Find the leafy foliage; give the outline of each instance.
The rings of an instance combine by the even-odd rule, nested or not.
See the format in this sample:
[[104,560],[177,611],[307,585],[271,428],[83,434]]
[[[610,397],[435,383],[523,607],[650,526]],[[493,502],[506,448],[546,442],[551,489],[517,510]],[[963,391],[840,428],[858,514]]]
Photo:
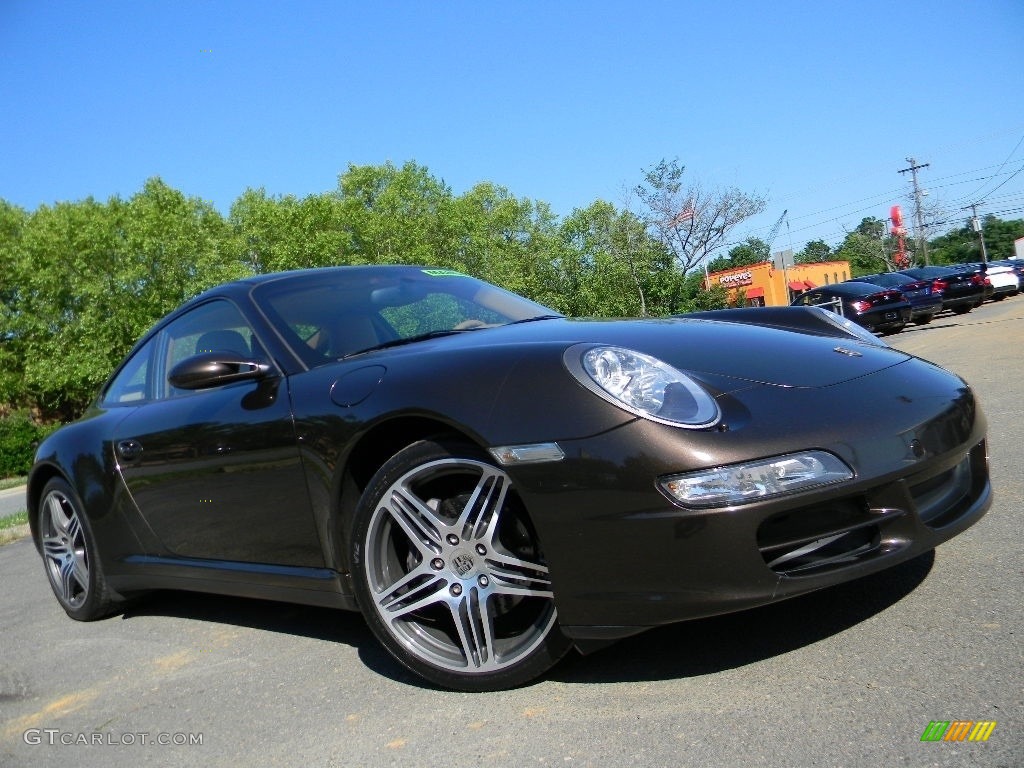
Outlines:
[[36,445],[55,428],[43,426],[34,421],[27,411],[17,411],[0,418],[0,478],[26,475],[31,467]]
[[[928,242],[930,261],[935,264],[949,264],[981,261],[981,247],[978,235],[968,223]],[[988,215],[982,222],[982,228],[988,260],[1008,259],[1014,256],[1014,240],[1024,236],[1024,220],[1004,221]]]
[[819,239],[807,243],[804,248],[794,256],[794,263],[799,264],[816,263],[830,261],[836,259],[830,246],[826,243]]
[[729,250],[728,255],[724,257],[719,257],[711,261],[707,266],[709,272],[713,272],[741,266],[746,266],[769,261],[771,257],[769,244],[757,237],[748,237],[745,241]]
[[90,198],[80,202],[42,206],[25,220],[9,266],[15,297],[5,311],[4,356],[15,357],[15,368],[21,376],[20,391],[7,399],[43,408],[51,414],[66,415],[82,407],[135,340],[158,318],[204,289],[242,274],[240,263],[222,254],[227,232],[223,218],[207,203],[186,196],[153,178],[128,202],[116,197],[103,204]]
[[891,237],[886,235],[885,223],[873,217],[863,218],[855,230],[848,232],[843,242],[836,250],[833,256],[835,260],[844,260],[850,263],[853,277],[881,272],[894,271],[896,267],[893,256],[897,248]]

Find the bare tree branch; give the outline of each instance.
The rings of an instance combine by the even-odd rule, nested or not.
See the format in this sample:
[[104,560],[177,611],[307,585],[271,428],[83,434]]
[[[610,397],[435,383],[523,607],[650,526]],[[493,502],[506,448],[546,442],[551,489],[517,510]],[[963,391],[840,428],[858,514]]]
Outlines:
[[763,211],[767,201],[762,195],[745,193],[736,188],[709,190],[696,182],[684,184],[683,180],[685,169],[677,160],[662,161],[644,172],[644,182],[636,187],[635,193],[647,209],[643,218],[652,236],[670,251],[680,272],[684,275],[725,242],[726,236],[737,225],[748,218]]

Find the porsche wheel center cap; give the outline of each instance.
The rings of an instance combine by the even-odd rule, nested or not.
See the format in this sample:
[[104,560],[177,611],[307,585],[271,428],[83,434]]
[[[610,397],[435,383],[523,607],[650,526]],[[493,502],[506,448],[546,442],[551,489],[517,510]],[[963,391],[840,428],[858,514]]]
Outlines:
[[451,568],[460,578],[464,577],[469,573],[475,569],[475,563],[473,558],[469,553],[463,552],[459,552],[451,559]]

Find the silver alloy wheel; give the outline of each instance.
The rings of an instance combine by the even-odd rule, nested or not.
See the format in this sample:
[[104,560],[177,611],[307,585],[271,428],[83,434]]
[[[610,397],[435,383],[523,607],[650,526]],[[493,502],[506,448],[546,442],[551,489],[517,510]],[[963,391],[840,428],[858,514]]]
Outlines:
[[89,596],[89,558],[85,541],[85,535],[79,515],[73,504],[65,494],[54,489],[45,498],[42,505],[44,512],[40,517],[42,547],[47,573],[54,590],[67,607],[74,609],[80,607]]
[[463,674],[485,674],[503,670],[526,658],[543,643],[555,626],[556,614],[548,571],[537,545],[536,536],[511,489],[509,475],[488,463],[464,458],[447,458],[424,463],[404,473],[383,492],[370,520],[365,539],[365,571],[373,605],[389,632],[409,653],[435,667]]

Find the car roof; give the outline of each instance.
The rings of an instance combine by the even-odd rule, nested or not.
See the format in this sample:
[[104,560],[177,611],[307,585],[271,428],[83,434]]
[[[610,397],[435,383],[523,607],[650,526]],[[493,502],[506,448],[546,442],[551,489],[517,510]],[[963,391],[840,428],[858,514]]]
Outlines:
[[888,272],[884,273],[878,273],[857,277],[843,282],[872,282],[873,280],[890,279],[898,283],[905,284],[918,281],[918,278],[899,272]]
[[418,273],[429,267],[402,264],[404,265],[346,265],[292,270],[260,274],[244,277],[225,285],[241,284],[253,286],[276,281],[333,276],[349,274],[355,277],[362,277],[375,274],[390,275],[401,272]]
[[823,286],[820,290],[840,295],[851,296],[857,296],[882,292],[887,289],[881,286],[871,283],[858,281],[854,280],[837,283],[827,286]]
[[930,266],[916,267],[901,271],[905,274],[917,273],[931,277],[953,274],[961,270],[949,266],[929,265]]

